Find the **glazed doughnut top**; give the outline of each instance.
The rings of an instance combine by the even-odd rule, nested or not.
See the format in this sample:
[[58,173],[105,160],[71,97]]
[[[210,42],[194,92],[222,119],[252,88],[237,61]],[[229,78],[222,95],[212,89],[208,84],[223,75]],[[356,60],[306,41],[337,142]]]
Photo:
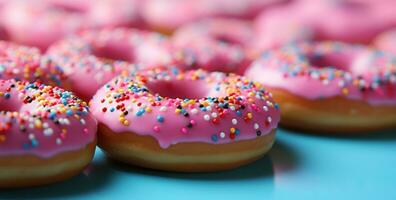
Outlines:
[[270,93],[263,88],[259,83],[253,82],[243,77],[233,74],[228,75],[218,72],[209,73],[201,70],[183,72],[176,69],[154,69],[137,73],[134,77],[119,76],[112,80],[99,90],[91,101],[90,105],[92,112],[101,124],[105,125],[115,132],[131,132],[141,135],[148,135],[154,137],[162,148],[166,148],[173,144],[184,142],[200,142],[216,144],[253,139],[261,135],[269,134],[278,124],[280,117],[280,112],[277,104],[273,101]]
[[69,92],[57,87],[48,86],[37,83],[20,82],[13,80],[0,80],[0,156],[25,155],[32,155],[44,158],[47,158],[66,151],[79,150],[95,140],[97,122],[89,112],[86,103],[80,100]]
[[32,47],[25,46],[16,44],[11,42],[0,41],[0,79],[8,79],[23,80],[32,82],[37,81],[47,84],[59,85],[64,78],[63,71],[55,67],[51,67],[48,63],[46,59],[43,59],[39,49]]
[[272,51],[267,51],[257,60],[252,64],[246,72],[246,76],[258,81],[269,87],[283,89],[308,99],[319,99],[340,96],[355,100],[360,100],[365,101],[373,105],[396,105],[396,57],[364,46],[333,42],[309,42],[286,46],[286,47]]

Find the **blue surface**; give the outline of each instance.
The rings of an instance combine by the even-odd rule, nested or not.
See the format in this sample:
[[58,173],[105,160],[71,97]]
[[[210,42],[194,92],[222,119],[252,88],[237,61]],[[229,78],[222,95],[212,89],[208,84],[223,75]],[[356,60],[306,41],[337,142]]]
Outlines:
[[92,165],[82,174],[68,181],[50,186],[27,189],[0,191],[0,199],[40,198],[87,199],[170,199],[174,200],[181,199],[234,199],[243,200],[266,199],[379,199],[396,199],[396,131],[356,137],[326,136],[310,135],[279,129],[277,137],[277,141],[274,147],[266,157],[250,165],[234,170],[219,173],[197,174],[167,173],[132,167],[110,161],[98,150]]

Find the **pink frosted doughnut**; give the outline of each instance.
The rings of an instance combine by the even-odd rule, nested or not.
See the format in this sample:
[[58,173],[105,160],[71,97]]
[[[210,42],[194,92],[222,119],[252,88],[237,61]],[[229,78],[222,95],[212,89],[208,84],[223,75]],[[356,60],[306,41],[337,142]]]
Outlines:
[[30,81],[30,82],[39,81],[43,83],[54,85],[60,85],[65,77],[61,69],[51,67],[48,63],[46,59],[43,59],[39,49],[33,47],[29,47],[15,44],[10,42],[0,41],[0,79],[10,79]]
[[[126,77],[122,76],[113,79],[97,92],[90,103],[91,110],[100,123],[99,138],[99,146],[107,152],[110,156],[125,162],[162,170],[181,171],[209,171],[233,168],[256,159],[269,149],[273,139],[257,145],[258,140],[263,140],[267,137],[271,137],[279,121],[279,112],[277,104],[273,101],[271,95],[258,84],[238,75],[228,75],[218,72],[209,73],[200,70],[183,72],[176,69],[162,70],[156,69],[139,73],[135,76]],[[242,150],[240,145],[245,146]]]
[[149,26],[155,30],[169,34],[182,25],[190,23],[209,17],[219,17],[248,18],[250,19],[254,17],[261,11],[271,6],[286,2],[288,0],[231,0],[233,1],[225,0],[149,0],[143,5],[142,12],[142,16]]
[[238,18],[251,19],[257,16],[260,12],[269,10],[276,6],[280,6],[290,1],[288,0],[231,0],[233,1],[227,0],[207,0],[208,8],[210,13],[214,16],[229,17]]
[[70,82],[71,90],[75,92],[82,98],[88,100],[95,94],[96,90],[115,76],[125,71],[133,71],[142,68],[147,68],[170,64],[173,62],[170,51],[170,44],[165,36],[155,33],[131,29],[118,28],[116,29],[105,29],[97,31],[85,31],[80,34],[62,40],[50,46],[46,54],[52,64],[62,69]]
[[57,87],[48,86],[37,83],[20,82],[13,80],[0,80],[0,171],[0,187],[16,187],[38,185],[50,183],[62,180],[78,174],[91,160],[95,151],[97,122],[89,112],[87,104],[77,98],[69,92]]
[[9,35],[11,40],[28,45],[36,46],[43,50],[47,48],[50,44],[66,35],[88,28],[99,28],[108,27],[137,25],[138,18],[134,4],[135,1],[119,0],[114,1],[106,0],[94,1],[89,3],[73,5],[51,1],[29,0],[17,0],[10,2],[4,6],[2,15],[6,20],[3,21],[5,28]]
[[[300,13],[295,13],[295,3],[290,5],[281,7],[269,10],[262,13],[255,19],[254,23],[255,35],[256,39],[252,46],[258,53],[264,50],[280,47],[287,44],[311,40],[313,39],[313,31],[309,24],[301,19]],[[292,12],[293,17],[290,16]]]
[[157,31],[165,33],[170,33],[181,25],[201,19],[205,17],[209,16],[206,0],[201,1],[193,0],[148,0],[143,4],[142,11],[142,16],[144,20],[148,25],[148,26]]
[[275,95],[275,100],[279,101],[283,109],[283,123],[289,126],[316,131],[320,130],[337,132],[348,131],[365,131],[393,127],[396,123],[396,58],[386,54],[361,46],[330,42],[304,43],[297,45],[286,46],[282,49],[266,52],[248,68],[245,75],[268,86]]
[[377,48],[381,49],[381,50],[389,52],[395,55],[396,55],[396,29],[392,29],[381,34],[375,39],[374,44]]
[[247,47],[252,43],[253,31],[250,24],[245,21],[234,19],[216,18],[214,19],[209,19],[183,26],[176,31],[172,39],[175,46],[185,61],[187,67],[194,68],[201,68],[210,71],[233,72],[241,75],[250,63]]
[[292,42],[307,40],[314,40],[318,41],[331,40],[342,41],[354,43],[368,43],[378,34],[390,27],[389,23],[385,22],[378,14],[378,9],[374,9],[374,7],[364,3],[344,1],[334,1],[328,0],[326,1],[305,1],[294,3],[285,7],[276,8],[263,13],[256,19],[255,24],[259,41],[257,47],[259,50],[277,47]]

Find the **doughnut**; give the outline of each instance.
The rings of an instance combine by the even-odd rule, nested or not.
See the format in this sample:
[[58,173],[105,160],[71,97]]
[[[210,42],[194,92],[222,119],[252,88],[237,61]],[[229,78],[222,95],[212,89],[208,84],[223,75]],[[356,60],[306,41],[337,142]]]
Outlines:
[[225,17],[237,18],[248,19],[252,19],[256,17],[260,12],[265,12],[275,7],[280,6],[284,4],[289,2],[289,0],[231,0],[233,1],[225,0],[207,0],[208,8],[212,14],[212,16]]
[[209,16],[206,0],[199,1],[193,0],[146,0],[141,9],[141,14],[144,21],[151,30],[157,31],[166,34],[170,35],[173,31],[182,25],[204,18]]
[[280,117],[279,106],[273,101],[270,93],[261,87],[259,83],[253,82],[243,77],[233,74],[227,75],[220,72],[206,72],[201,70],[185,71],[174,69],[157,69],[140,72],[135,76],[119,76],[110,81],[97,92],[89,104],[92,112],[99,122],[98,137],[98,145],[112,158],[123,162],[148,168],[170,171],[192,172],[216,171],[234,168],[255,161],[270,149],[274,141],[276,127]]
[[396,28],[394,29],[392,29],[385,32],[376,37],[376,38],[374,41],[374,46],[384,51],[386,51],[395,55],[396,55]]
[[253,31],[250,24],[247,22],[242,20],[221,18],[210,19],[204,20],[183,26],[176,30],[172,38],[173,43],[180,58],[188,69],[200,68],[209,71],[219,71],[228,73],[230,72],[238,74],[242,74],[246,68],[250,63],[249,53],[247,49],[252,41],[253,35]]
[[184,25],[210,17],[226,17],[250,19],[254,18],[259,12],[271,6],[286,2],[286,0],[235,0],[231,1],[227,0],[198,0],[200,1],[192,0],[147,0],[142,6],[142,17],[151,29],[169,35],[178,28]]
[[77,98],[69,92],[57,87],[48,86],[35,82],[31,83],[27,82],[23,82],[12,80],[0,80],[0,188],[22,187],[42,185],[56,182],[64,180],[80,173],[92,159],[94,153],[96,142],[96,138],[97,122],[89,112],[87,104]]
[[271,51],[264,52],[247,70],[245,75],[250,78],[263,84],[274,94],[274,98],[282,108],[282,120],[281,125],[292,128],[315,132],[338,133],[352,133],[367,132],[396,127],[396,58],[382,52],[364,46],[333,42],[308,42],[289,46]]
[[[255,55],[269,49],[278,48],[287,44],[313,40],[314,36],[314,32],[311,26],[307,23],[301,19],[301,13],[296,13],[296,6],[294,3],[289,5],[271,9],[262,13],[254,20],[253,25],[256,39],[252,46],[255,51]],[[290,17],[290,13],[293,13],[293,17]]]
[[169,64],[173,62],[171,57],[170,48],[171,48],[167,38],[160,34],[133,29],[121,28],[105,29],[89,31],[84,31],[81,33],[56,42],[48,48],[46,55],[53,65],[63,70],[67,79],[71,86],[71,90],[84,100],[89,100],[101,86],[120,73],[127,71],[132,72],[139,69],[153,67],[165,64]]
[[123,0],[101,0],[89,3],[82,3],[74,5],[46,0],[16,0],[10,2],[4,6],[2,15],[5,20],[3,20],[5,29],[11,40],[23,44],[37,47],[44,50],[51,44],[67,35],[89,28],[99,28],[131,25],[137,25],[137,15],[136,6],[132,6],[135,1]]
[[42,83],[53,85],[61,85],[62,81],[65,77],[62,70],[56,68],[49,65],[46,59],[42,58],[42,56],[39,49],[16,44],[11,42],[0,41],[0,79],[9,79],[22,80],[31,82],[38,81]]
[[361,43],[368,44],[374,39],[376,35],[391,27],[389,23],[385,22],[384,18],[379,15],[379,11],[372,6],[363,3],[346,1],[335,1],[327,0],[325,1],[298,1],[287,6],[276,8],[272,10],[266,11],[260,15],[255,21],[255,28],[257,32],[258,43],[256,48],[259,50],[265,50],[271,48],[275,48],[291,42],[297,42],[305,40],[323,41],[330,40],[341,41],[351,43]]

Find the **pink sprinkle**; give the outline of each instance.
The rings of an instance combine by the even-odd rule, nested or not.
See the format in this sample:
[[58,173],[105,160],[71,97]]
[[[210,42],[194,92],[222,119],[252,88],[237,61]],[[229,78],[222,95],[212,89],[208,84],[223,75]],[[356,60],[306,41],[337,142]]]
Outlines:
[[155,132],[159,132],[160,130],[159,126],[154,126],[153,129]]
[[193,126],[194,125],[196,124],[195,120],[190,120],[190,122]]
[[181,130],[182,133],[187,133],[188,132],[187,128],[183,127]]

